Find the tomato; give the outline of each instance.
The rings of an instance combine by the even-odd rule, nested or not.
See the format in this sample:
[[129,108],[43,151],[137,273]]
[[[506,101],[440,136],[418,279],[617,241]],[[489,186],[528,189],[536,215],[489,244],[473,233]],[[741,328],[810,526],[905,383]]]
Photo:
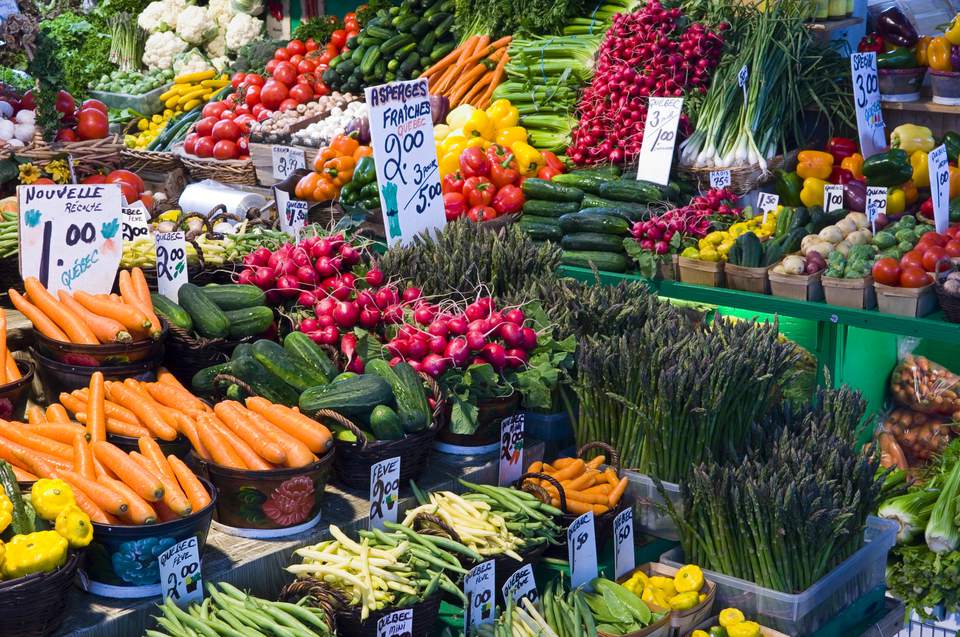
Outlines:
[[72,115],[76,109],[76,104],[74,99],[66,90],[59,90],[55,103],[55,109],[59,112],[65,115]]
[[123,169],[118,169],[110,172],[106,177],[107,183],[128,183],[137,190],[137,194],[142,193],[145,189],[145,185],[142,179],[135,173],[131,171]]
[[947,243],[947,239],[945,236],[933,231],[928,231],[921,236],[920,241],[929,243],[933,243],[934,245],[943,246]]
[[314,84],[313,89],[315,97],[320,97],[328,95],[330,92],[330,90],[322,80],[320,80]]
[[496,187],[485,177],[470,177],[464,183],[462,191],[471,207],[480,206],[489,206],[496,192]]
[[124,182],[119,182],[115,185],[119,185],[121,189],[121,193],[125,202],[129,204],[135,201],[139,198],[139,194],[134,186]]
[[106,176],[98,173],[87,177],[80,181],[83,184],[103,184],[108,183]]
[[925,251],[922,260],[922,264],[925,271],[932,272],[935,270],[936,264],[939,260],[949,258],[949,256],[944,248],[939,246],[932,246]]
[[274,54],[273,59],[281,61],[289,60],[290,54],[286,48],[281,47],[276,49]]
[[298,106],[298,102],[295,99],[289,98],[283,100],[279,106],[279,110],[283,111],[287,110],[294,109]]
[[915,249],[908,252],[901,257],[900,264],[901,268],[914,267],[923,268],[923,253]]
[[201,114],[204,118],[209,117],[219,118],[223,112],[229,108],[225,102],[211,102],[204,105],[202,109]]
[[253,73],[248,73],[246,76],[244,81],[249,85],[257,85],[262,86],[266,83],[264,79],[261,75]]
[[271,74],[273,73],[280,61],[275,59],[269,60],[265,66],[266,73]]
[[277,64],[273,71],[273,79],[286,85],[290,86],[297,82],[296,81],[298,71],[296,65],[290,62],[282,62]]
[[212,131],[213,137],[219,140],[224,140],[235,141],[240,137],[241,133],[240,127],[232,120],[225,119],[218,122],[213,126]]
[[268,109],[266,109],[262,104],[258,103],[253,105],[250,109],[251,115],[255,118],[259,118],[260,113],[265,111],[269,113]]
[[289,62],[295,66],[296,66],[305,59],[303,55],[294,55],[290,58]]
[[231,122],[238,126],[241,136],[249,134],[252,125],[256,120],[252,115],[246,114],[240,114]]
[[316,64],[314,61],[307,59],[303,59],[298,63],[297,68],[298,72],[301,74],[314,72],[316,68]]
[[341,51],[340,51],[333,45],[328,43],[325,48],[325,52],[330,53],[331,58],[339,55]]
[[345,29],[337,29],[331,33],[329,42],[339,49],[343,47],[346,42],[347,37]]
[[313,98],[313,91],[308,84],[301,84],[299,83],[289,90],[289,96],[290,98],[301,104],[307,102]]
[[876,261],[872,268],[872,276],[876,282],[885,285],[894,286],[898,285],[901,273],[901,267],[895,258],[883,258]]
[[[355,16],[353,17],[349,17],[344,20],[344,27],[347,32],[354,31],[354,32],[359,31],[359,25],[357,21]],[[350,36],[348,35],[347,40]]]
[[213,137],[208,135],[209,136],[201,136],[197,141],[195,147],[197,156],[205,158],[212,157],[214,144],[215,145],[216,141]]
[[208,117],[204,117],[198,121],[195,127],[195,130],[200,137],[208,136],[212,134],[212,128],[219,120],[217,117],[209,116]]
[[235,142],[227,139],[223,139],[218,141],[217,141],[212,150],[214,158],[221,160],[225,160],[236,159],[239,155],[238,149]]
[[148,212],[152,212],[155,206],[155,200],[153,195],[144,193],[138,198],[144,205],[147,208]]
[[231,120],[235,118],[236,114],[232,109],[225,109],[221,114],[219,119],[224,120]]
[[235,113],[238,117],[242,115],[251,115],[251,108],[245,104],[241,104],[241,105],[233,109]]
[[317,49],[317,45],[313,38],[311,37],[306,40],[305,45],[306,51],[309,52],[315,51]]
[[952,239],[944,246],[948,256],[953,257],[960,257],[960,240]]
[[199,134],[195,132],[191,132],[185,137],[184,142],[184,151],[190,154],[196,154],[195,146],[198,138],[199,138]]
[[283,83],[273,80],[269,80],[264,86],[260,92],[260,102],[268,109],[277,111],[281,104],[287,97],[289,93],[288,87]]
[[271,111],[265,108],[256,116],[257,122],[262,122],[271,117]]
[[478,223],[496,218],[497,214],[493,208],[488,206],[474,206],[468,210],[467,215],[470,220]]
[[335,57],[330,55],[329,51],[326,51],[316,59],[318,64],[328,65],[331,60]]
[[238,72],[233,74],[231,78],[231,87],[235,89],[239,87],[244,80],[247,74],[242,72]]
[[914,288],[923,287],[932,281],[929,276],[922,268],[912,267],[904,268],[900,276],[900,286],[907,288]]
[[105,114],[108,114],[108,108],[106,104],[99,100],[95,99],[88,99],[81,103],[81,110],[88,108],[94,108],[97,110],[99,110]]
[[249,141],[247,136],[242,136],[237,142],[237,147],[241,157],[249,154]]
[[287,45],[287,50],[291,55],[298,54],[303,55],[306,51],[306,47],[303,41],[298,39],[292,39]]
[[354,37],[357,37],[359,34],[359,26],[357,29],[353,30],[348,30],[347,35],[347,39],[349,40]]
[[260,105],[262,88],[258,85],[252,85],[247,87],[244,93],[244,103],[252,108],[258,105]]
[[101,111],[93,108],[89,108],[80,111],[76,128],[78,136],[83,140],[100,139],[107,137],[109,130],[109,124],[107,115]]
[[56,141],[70,142],[79,141],[79,138],[74,130],[67,128],[59,130],[55,138]]

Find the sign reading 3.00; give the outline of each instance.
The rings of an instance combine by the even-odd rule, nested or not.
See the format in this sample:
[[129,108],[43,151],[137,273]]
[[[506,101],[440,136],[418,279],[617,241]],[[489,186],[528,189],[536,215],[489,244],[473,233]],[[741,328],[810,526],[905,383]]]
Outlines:
[[858,131],[862,154],[866,159],[886,148],[885,126],[882,113],[877,70],[877,54],[873,52],[855,53],[851,55],[851,66],[854,89],[854,97]]

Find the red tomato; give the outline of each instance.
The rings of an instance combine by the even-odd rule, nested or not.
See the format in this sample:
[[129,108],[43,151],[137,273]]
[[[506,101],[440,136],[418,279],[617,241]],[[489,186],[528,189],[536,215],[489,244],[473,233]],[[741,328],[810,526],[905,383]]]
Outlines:
[[237,142],[238,153],[239,152],[241,156],[248,155],[249,153],[249,142],[247,136],[242,136]]
[[303,55],[292,55],[289,61],[292,64],[296,66],[305,59]]
[[339,55],[340,51],[332,44],[328,43],[325,48],[325,52],[330,52],[331,58]]
[[267,119],[271,116],[271,111],[265,108],[256,116],[258,122],[262,122]]
[[147,194],[142,194],[138,199],[142,202],[149,212],[152,212],[155,206],[155,200],[153,195]]
[[281,47],[281,48],[276,49],[274,55],[273,59],[281,61],[289,60],[290,54],[286,48]]
[[191,132],[185,137],[184,142],[184,151],[190,154],[196,154],[195,146],[199,135],[195,132]]
[[218,140],[224,140],[235,141],[241,136],[241,129],[233,120],[221,120],[214,125],[212,129],[213,136]]
[[108,183],[106,176],[98,173],[87,177],[80,181],[83,184],[103,184]]
[[283,100],[279,106],[279,110],[283,111],[287,110],[294,109],[298,106],[298,102],[295,99],[289,98]]
[[933,243],[934,245],[943,246],[947,243],[947,239],[945,236],[933,231],[928,231],[922,235],[920,239],[922,242]]
[[347,38],[345,29],[337,29],[331,33],[329,42],[335,46],[339,49],[343,48]]
[[125,182],[119,182],[117,183],[121,188],[121,192],[125,201],[129,204],[137,200],[140,196],[135,187]]
[[232,120],[237,114],[231,109],[225,109],[221,114],[219,119],[224,120]]
[[106,104],[99,100],[95,99],[88,99],[81,103],[81,110],[88,108],[94,108],[99,110],[105,114],[108,114],[108,108]]
[[70,142],[79,141],[79,138],[74,130],[67,128],[59,130],[55,138],[56,141]]
[[932,272],[935,270],[936,263],[941,259],[949,258],[948,252],[943,247],[937,246],[932,246],[923,253],[922,264],[925,271]]
[[246,115],[251,115],[251,108],[245,104],[241,104],[241,105],[233,109],[237,116]]
[[106,178],[107,183],[127,183],[137,190],[137,196],[145,190],[145,185],[142,179],[135,173],[131,171],[123,169],[118,169],[110,172]]
[[291,56],[296,54],[303,55],[306,51],[306,47],[303,41],[298,39],[293,39],[288,43],[286,48],[288,52]]
[[281,104],[288,97],[289,90],[286,84],[275,80],[269,80],[260,92],[260,100],[264,107],[271,110],[278,110]]
[[496,218],[497,214],[493,208],[488,206],[474,206],[468,210],[467,215],[470,220],[478,223]]
[[299,73],[311,73],[315,71],[316,67],[316,63],[309,59],[303,59],[298,63],[297,68]]
[[253,105],[250,109],[251,115],[255,118],[259,118],[260,113],[265,111],[270,112],[261,104],[258,103]]
[[329,94],[330,90],[322,80],[315,83],[313,87],[314,95],[317,97],[321,97]]
[[262,86],[265,84],[265,80],[260,74],[250,73],[246,75],[244,82],[250,85],[257,85]]
[[318,64],[328,65],[334,56],[330,55],[329,51],[326,51],[316,59]]
[[[359,31],[359,25],[357,21],[355,16],[353,17],[349,17],[344,20],[344,27],[347,32],[354,31]],[[349,39],[349,34],[347,39]]]
[[241,135],[245,135],[249,134],[252,125],[256,120],[254,117],[248,114],[240,114],[232,122],[239,127]]
[[235,142],[227,139],[222,139],[214,144],[212,151],[214,158],[221,160],[225,160],[236,159],[239,155],[238,149]]
[[212,157],[214,144],[215,145],[216,141],[213,137],[208,135],[209,136],[201,136],[197,141],[195,147],[196,155],[200,157],[207,158]]
[[894,286],[898,285],[901,273],[901,269],[899,264],[895,258],[883,258],[876,261],[872,268],[872,275],[875,281],[880,284]]
[[923,268],[923,253],[915,249],[904,254],[900,261],[901,268],[914,267]]
[[347,39],[349,40],[350,38],[357,37],[359,34],[359,27],[355,28],[357,29],[348,30],[347,33]]
[[903,269],[900,278],[900,286],[907,288],[915,288],[922,287],[930,283],[930,277],[923,269],[910,266]]
[[222,113],[230,107],[224,102],[211,102],[204,105],[201,112],[203,117],[210,117],[219,118]]
[[74,99],[66,90],[59,90],[55,103],[55,109],[64,115],[72,115],[76,109],[76,104]]
[[274,59],[270,59],[265,66],[265,70],[267,74],[272,74],[276,68],[276,67],[281,61]]
[[289,97],[299,103],[302,104],[307,102],[313,98],[313,92],[309,85],[310,84],[301,84],[299,83],[289,90]]
[[286,85],[290,86],[296,83],[297,73],[297,68],[292,62],[282,62],[277,64],[273,71],[273,79]]
[[234,89],[238,88],[245,78],[247,74],[242,72],[236,72],[231,78],[231,85]]
[[100,139],[104,138],[108,135],[109,129],[109,124],[107,116],[104,112],[94,108],[88,108],[80,111],[76,128],[78,136],[83,140]]
[[212,128],[219,120],[219,118],[211,116],[204,117],[198,121],[195,127],[196,133],[201,137],[212,135]]
[[305,45],[306,51],[309,52],[315,51],[317,49],[317,45],[312,37],[306,40]]
[[247,87],[244,93],[244,103],[252,108],[260,105],[262,87],[258,85],[252,85]]
[[954,239],[948,241],[944,247],[949,257],[960,257],[960,240]]

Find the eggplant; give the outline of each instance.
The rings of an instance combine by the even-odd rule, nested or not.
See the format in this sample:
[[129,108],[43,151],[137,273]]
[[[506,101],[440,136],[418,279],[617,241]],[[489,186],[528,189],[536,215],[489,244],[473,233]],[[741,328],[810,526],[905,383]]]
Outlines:
[[844,202],[844,206],[847,210],[859,212],[864,212],[866,207],[866,181],[854,179],[843,184]]
[[436,95],[430,94],[429,99],[432,116],[432,122],[434,126],[444,122],[450,109],[449,99],[443,95]]
[[345,135],[354,135],[359,143],[362,145],[369,145],[371,140],[370,136],[369,121],[368,117],[362,117],[358,118],[355,118],[349,122],[345,129]]

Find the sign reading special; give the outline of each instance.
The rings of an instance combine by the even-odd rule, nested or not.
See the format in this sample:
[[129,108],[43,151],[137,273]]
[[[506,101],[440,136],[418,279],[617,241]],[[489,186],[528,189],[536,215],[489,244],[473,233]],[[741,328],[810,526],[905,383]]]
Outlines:
[[19,243],[20,273],[23,278],[35,277],[54,294],[60,290],[72,292],[80,290],[93,294],[110,294],[122,253],[121,216],[122,201],[120,185],[116,184],[62,185],[27,185],[18,187],[19,211]]
[[426,78],[365,88],[365,95],[369,110],[370,131],[377,174],[377,182],[388,243],[408,243],[419,232],[444,227],[445,215],[433,131],[432,118]]

